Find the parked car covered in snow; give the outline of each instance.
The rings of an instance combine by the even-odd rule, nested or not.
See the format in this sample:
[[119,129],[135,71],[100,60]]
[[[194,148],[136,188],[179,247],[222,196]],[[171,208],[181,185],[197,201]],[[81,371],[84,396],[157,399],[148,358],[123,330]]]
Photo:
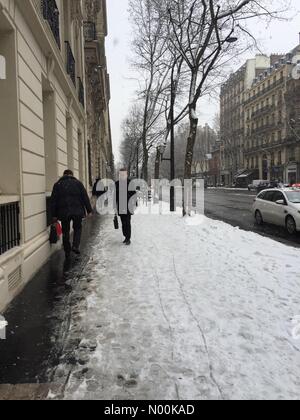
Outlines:
[[265,222],[286,228],[289,234],[293,235],[298,231],[300,231],[300,189],[294,188],[287,188],[281,189],[275,188],[277,189],[268,189],[259,193],[254,202],[253,211],[257,225],[261,225]]

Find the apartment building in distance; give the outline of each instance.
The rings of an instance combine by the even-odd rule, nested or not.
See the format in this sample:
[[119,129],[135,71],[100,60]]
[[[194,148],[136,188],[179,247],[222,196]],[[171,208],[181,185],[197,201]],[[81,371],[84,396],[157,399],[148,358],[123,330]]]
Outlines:
[[259,74],[266,69],[270,67],[272,60],[275,61],[275,57],[268,57],[264,55],[257,55],[256,57],[247,61],[237,72],[233,73],[225,84],[221,87],[220,104],[220,139],[221,143],[220,147],[221,157],[221,171],[220,175],[222,184],[230,185],[235,181],[236,177],[245,170],[244,153],[244,145],[245,123],[244,109],[245,91],[251,87],[254,79]]
[[[54,250],[49,244],[49,226],[51,222],[49,211],[49,198],[54,184],[66,168],[72,168],[75,174],[88,188],[90,181],[98,175],[98,169],[93,163],[94,155],[109,165],[111,153],[108,100],[109,102],[109,81],[105,65],[101,71],[102,84],[101,89],[95,81],[94,90],[104,103],[101,113],[102,122],[99,130],[91,137],[86,110],[90,108],[91,91],[86,89],[86,80],[90,73],[86,69],[86,59],[85,50],[89,42],[84,42],[84,23],[86,8],[92,0],[0,0],[0,55],[1,59],[0,96],[0,304],[0,311],[4,309],[46,261]],[[107,32],[98,25],[95,42],[99,57],[104,61],[103,38]],[[99,8],[93,18],[100,22],[106,12],[104,1],[98,1]],[[96,141],[106,148],[106,154],[92,151]]]
[[247,170],[258,172],[258,179],[269,180],[279,180],[286,183],[293,184],[300,180],[300,83],[297,63],[300,58],[300,45],[290,53],[282,57],[269,68],[257,75],[250,89],[246,92],[245,105],[245,160]]
[[105,39],[108,33],[107,23],[106,0],[89,0],[85,1],[84,16],[85,59],[86,84],[87,94],[87,126],[88,148],[88,180],[90,187],[93,183],[95,178],[112,179],[114,170],[114,161],[113,157],[109,109],[110,93],[110,83],[105,52]]
[[209,163],[212,158],[212,151],[214,150],[217,140],[217,134],[207,123],[202,127],[198,127],[196,140],[194,150],[193,160],[192,167],[192,174],[193,178],[207,179],[210,169],[210,163]]

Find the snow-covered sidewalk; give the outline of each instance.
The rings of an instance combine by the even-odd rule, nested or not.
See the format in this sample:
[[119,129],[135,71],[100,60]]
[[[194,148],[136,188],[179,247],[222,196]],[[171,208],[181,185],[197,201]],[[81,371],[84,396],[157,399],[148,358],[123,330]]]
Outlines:
[[94,279],[87,302],[87,310],[76,315],[76,332],[81,331],[83,339],[80,346],[81,366],[73,371],[66,389],[65,398],[79,399],[299,399],[300,379],[300,343],[292,335],[294,317],[300,314],[300,294],[299,251],[253,233],[241,231],[226,224],[205,218],[183,219],[179,215],[165,216],[136,214],[133,219],[133,242],[131,247],[123,247],[121,233],[113,230],[111,217],[107,217],[96,244],[92,250],[92,260],[83,276]]

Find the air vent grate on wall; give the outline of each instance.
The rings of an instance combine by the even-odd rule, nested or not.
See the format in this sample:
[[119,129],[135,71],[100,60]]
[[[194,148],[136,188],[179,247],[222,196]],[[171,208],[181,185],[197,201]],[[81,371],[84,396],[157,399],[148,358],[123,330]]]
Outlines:
[[8,288],[10,292],[14,290],[20,286],[22,282],[22,278],[21,267],[19,267],[11,273],[8,277]]

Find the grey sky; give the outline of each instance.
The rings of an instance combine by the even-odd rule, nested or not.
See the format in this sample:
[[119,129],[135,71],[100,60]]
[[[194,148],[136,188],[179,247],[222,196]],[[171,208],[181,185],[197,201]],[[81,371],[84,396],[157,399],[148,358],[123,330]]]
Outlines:
[[[128,110],[134,99],[137,86],[137,82],[129,63],[131,52],[130,44],[131,36],[131,28],[128,13],[128,0],[107,0],[109,33],[106,46],[107,48],[108,68],[111,80],[111,122],[113,139],[114,151],[117,160],[119,156],[119,146],[121,139],[121,122],[126,116]],[[277,21],[273,23],[268,27],[261,23],[254,22],[251,26],[251,30],[261,42],[263,52],[268,54],[273,53],[285,53],[292,49],[299,43],[300,21],[300,5],[299,0],[291,0],[293,9],[288,15],[294,16],[289,22],[285,21],[281,22]],[[200,124],[211,123],[215,114],[218,110],[218,102],[214,100],[209,101],[207,99],[200,104],[198,113],[199,115]],[[277,3],[278,0],[273,0],[272,3]],[[245,59],[250,58],[245,55]],[[241,65],[243,61],[241,58]]]

